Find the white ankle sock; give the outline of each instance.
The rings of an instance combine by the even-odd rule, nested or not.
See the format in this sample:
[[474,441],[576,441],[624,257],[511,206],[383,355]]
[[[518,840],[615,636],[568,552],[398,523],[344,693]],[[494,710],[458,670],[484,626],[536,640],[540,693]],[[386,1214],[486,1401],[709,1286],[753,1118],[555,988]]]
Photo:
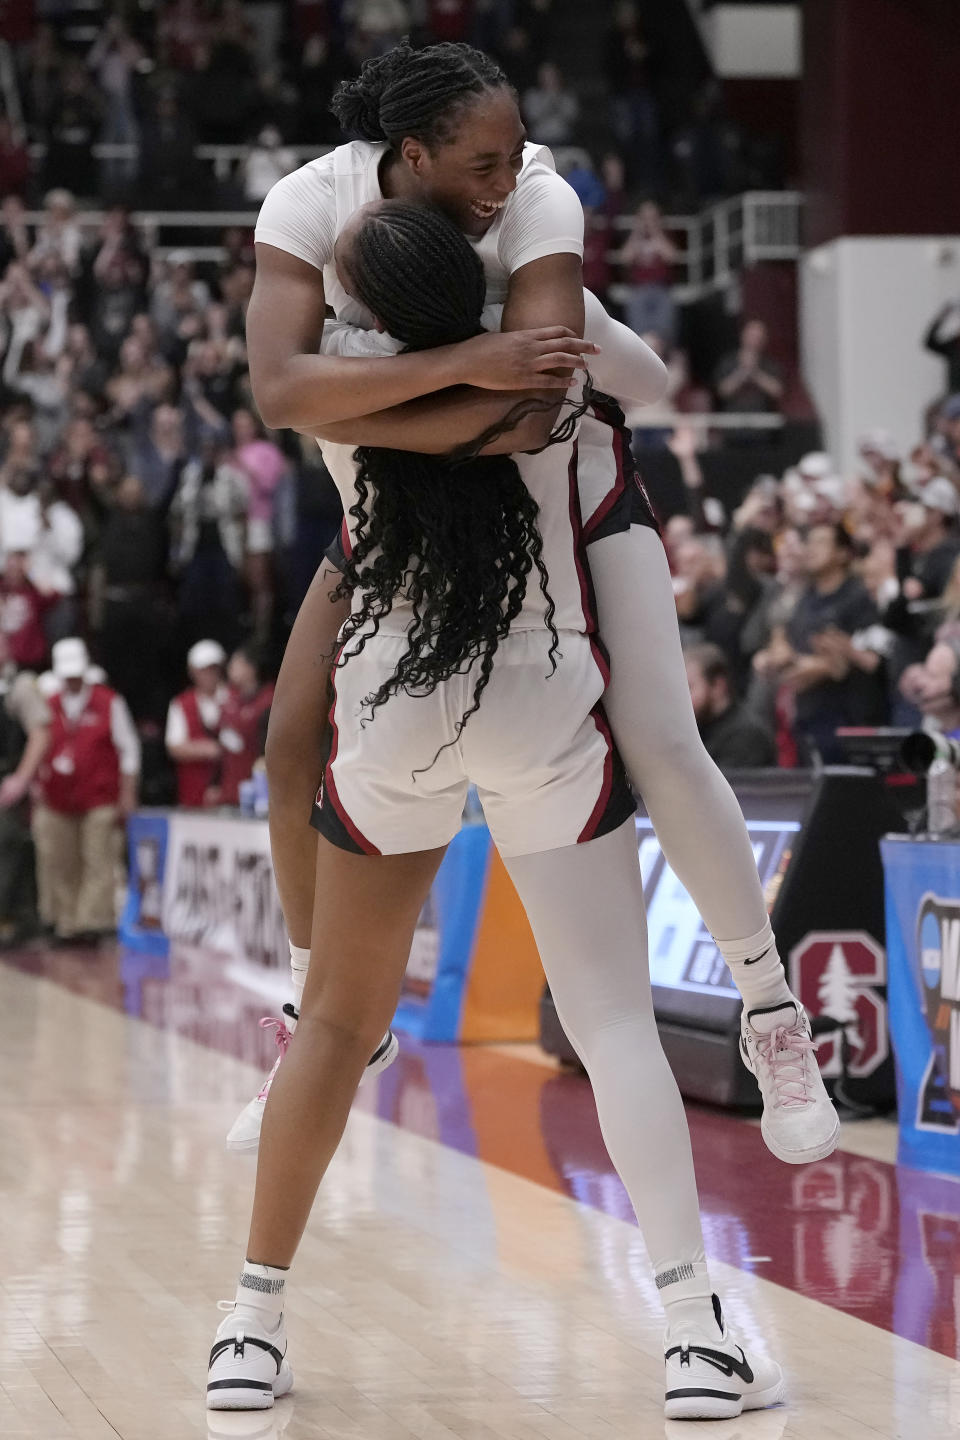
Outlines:
[[293,1001],[294,1007],[299,1014],[308,969],[310,961],[310,947],[297,947],[291,942],[289,947],[293,990]]
[[787,982],[785,971],[779,955],[769,919],[757,934],[742,940],[716,940],[716,944],[728,966],[747,1010],[785,1003],[794,998]]
[[275,1329],[284,1308],[287,1269],[257,1264],[245,1261],[235,1296],[235,1307],[271,1330]]
[[655,1279],[667,1321],[668,1333],[673,1336],[690,1329],[710,1335],[718,1330],[712,1299],[712,1288],[706,1264],[702,1262],[686,1262],[662,1267],[658,1270]]

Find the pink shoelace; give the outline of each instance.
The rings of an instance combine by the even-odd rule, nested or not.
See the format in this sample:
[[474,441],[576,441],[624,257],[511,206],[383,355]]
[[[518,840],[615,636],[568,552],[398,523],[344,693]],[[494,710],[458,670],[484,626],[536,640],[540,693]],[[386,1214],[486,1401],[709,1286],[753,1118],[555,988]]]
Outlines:
[[769,1069],[777,1104],[785,1108],[799,1108],[809,1103],[808,1088],[810,1081],[807,1064],[807,1057],[818,1049],[817,1045],[798,1024],[794,1027],[777,1026],[769,1035],[761,1036],[757,1042],[757,1052]]
[[280,1054],[275,1064],[257,1097],[258,1100],[266,1098],[276,1069],[286,1052],[292,1039],[292,1035],[281,1017],[267,1017],[260,1018],[259,1026],[264,1029],[275,1028],[276,1032],[275,1038]]

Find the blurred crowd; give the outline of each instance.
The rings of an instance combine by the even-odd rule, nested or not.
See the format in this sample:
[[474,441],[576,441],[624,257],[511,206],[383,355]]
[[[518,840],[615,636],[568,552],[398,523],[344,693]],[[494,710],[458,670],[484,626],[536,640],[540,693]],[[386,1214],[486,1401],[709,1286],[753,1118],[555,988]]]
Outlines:
[[4,628],[18,663],[38,667],[56,639],[81,632],[129,703],[136,722],[161,725],[189,648],[200,638],[215,639],[228,653],[248,640],[270,661],[282,644],[284,618],[294,613],[311,576],[316,554],[338,523],[338,503],[316,449],[290,434],[266,436],[251,399],[244,338],[245,314],[254,276],[251,235],[242,231],[224,235],[223,261],[200,268],[185,250],[161,259],[119,209],[107,212],[97,231],[81,230],[69,191],[50,192],[40,226],[27,227],[19,200],[6,198],[0,216],[0,591]]
[[690,429],[676,430],[669,441],[682,469],[688,497],[687,513],[671,517],[665,531],[694,707],[707,745],[722,766],[842,763],[851,754],[840,730],[882,726],[960,734],[960,394],[951,394],[929,411],[928,432],[908,453],[882,428],[860,437],[855,472],[843,474],[829,454],[812,451],[782,475],[759,475],[730,516],[715,497],[705,496],[695,436]]
[[[78,195],[173,208],[261,200],[273,181],[297,163],[290,146],[320,147],[340,140],[328,103],[338,82],[409,33],[415,43],[469,41],[496,56],[516,86],[533,137],[553,147],[585,146],[595,157],[599,176],[605,153],[620,157],[629,186],[689,211],[711,197],[783,184],[783,165],[772,138],[751,134],[725,113],[722,87],[710,79],[697,48],[683,47],[657,7],[624,0],[609,7],[599,30],[576,0],[236,0],[164,0],[154,5],[57,3],[12,8],[5,30],[16,62],[23,130],[0,116],[0,195],[13,190],[35,199],[60,186]],[[246,155],[214,184],[210,168],[195,154],[198,145],[246,146]],[[584,41],[593,45],[589,66],[582,66]],[[95,155],[97,145],[113,147],[108,154]]]

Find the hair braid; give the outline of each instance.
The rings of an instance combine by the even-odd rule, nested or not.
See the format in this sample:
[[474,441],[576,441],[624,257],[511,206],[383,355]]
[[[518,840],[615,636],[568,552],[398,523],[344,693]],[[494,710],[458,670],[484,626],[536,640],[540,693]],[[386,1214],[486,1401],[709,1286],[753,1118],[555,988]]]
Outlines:
[[496,62],[479,50],[462,43],[442,43],[415,50],[406,39],[384,54],[366,61],[357,79],[340,82],[330,105],[345,134],[370,141],[387,141],[396,149],[406,137],[416,138],[432,149],[453,138],[463,109],[482,92],[501,88],[512,89],[507,78]]
[[[522,610],[532,570],[545,601],[551,673],[555,670],[559,641],[538,523],[538,507],[510,456],[480,456],[478,450],[544,401],[526,401],[517,406],[493,431],[459,450],[456,458],[360,447],[357,451],[356,499],[349,512],[357,526],[352,554],[347,558],[341,592],[353,591],[359,602],[343,629],[344,663],[374,636],[400,596],[412,610],[407,646],[393,674],[366,701],[372,715],[393,693],[429,694],[444,680],[480,662],[471,705],[457,724],[456,738],[476,710],[491,675],[495,651]],[[351,288],[376,317],[411,350],[465,340],[482,331],[479,321],[485,298],[485,276],[478,256],[451,220],[432,206],[393,201],[372,212],[358,232],[350,261]]]

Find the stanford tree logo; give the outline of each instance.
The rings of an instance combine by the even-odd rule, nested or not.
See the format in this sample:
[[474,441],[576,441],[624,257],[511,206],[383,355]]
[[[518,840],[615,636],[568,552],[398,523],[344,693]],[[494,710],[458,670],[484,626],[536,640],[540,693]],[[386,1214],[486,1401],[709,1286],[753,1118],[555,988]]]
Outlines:
[[824,1078],[842,1077],[841,1031],[849,1047],[848,1075],[860,1079],[873,1073],[888,1056],[889,1046],[885,1000],[875,988],[886,984],[885,950],[869,935],[860,931],[810,932],[788,955],[791,986],[811,1017],[824,1017],[836,1021],[837,1030],[818,1037],[818,1060]]

